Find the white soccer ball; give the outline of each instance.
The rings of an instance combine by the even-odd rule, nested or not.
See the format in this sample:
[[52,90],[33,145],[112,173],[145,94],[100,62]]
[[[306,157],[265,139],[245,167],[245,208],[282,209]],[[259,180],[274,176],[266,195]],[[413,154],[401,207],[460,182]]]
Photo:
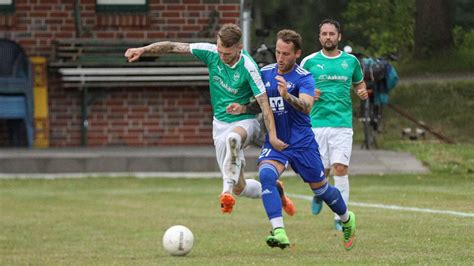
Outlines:
[[184,256],[188,254],[192,250],[193,246],[194,238],[193,234],[190,229],[182,225],[176,225],[167,229],[163,237],[163,246],[168,253],[173,256]]

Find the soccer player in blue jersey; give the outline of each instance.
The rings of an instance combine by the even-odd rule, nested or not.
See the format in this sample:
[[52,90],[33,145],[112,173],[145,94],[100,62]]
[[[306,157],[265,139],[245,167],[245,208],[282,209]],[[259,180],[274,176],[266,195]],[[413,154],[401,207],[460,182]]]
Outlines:
[[[244,114],[236,116],[227,113],[226,109],[229,104],[236,102],[243,104],[247,104],[253,95],[263,111],[264,121],[270,136],[270,141],[275,148],[280,150],[285,148],[287,144],[278,139],[275,132],[273,115],[270,109],[265,91],[257,65],[254,61],[242,47],[241,39],[242,33],[239,27],[234,24],[224,24],[217,34],[217,44],[205,43],[188,43],[164,41],[155,43],[142,47],[128,49],[125,54],[129,62],[137,61],[143,53],[161,54],[171,53],[180,54],[192,54],[208,66],[209,74],[209,82],[211,102],[214,115],[213,124],[213,136],[216,153],[217,161],[223,177],[223,189],[220,195],[221,212],[226,213],[231,213],[235,202],[233,195],[237,195],[252,198],[261,198],[261,185],[257,180],[244,178],[244,169],[245,161],[243,150],[259,133],[260,125],[254,114]],[[283,193],[281,200],[291,207],[292,203]],[[291,208],[286,208],[290,215],[294,214]]]
[[[271,235],[267,237],[266,242],[271,247],[279,247],[283,249],[289,246],[290,242],[287,236],[282,215],[282,206],[277,187],[277,181],[279,177],[289,164],[295,172],[299,174],[303,181],[309,184],[315,195],[322,199],[332,210],[340,216],[343,223],[344,233],[344,246],[348,251],[352,248],[355,237],[355,214],[349,211],[338,189],[329,184],[325,175],[323,166],[311,126],[309,114],[314,101],[314,80],[311,74],[299,66],[296,61],[301,55],[301,47],[302,39],[300,35],[292,30],[282,30],[277,33],[276,52],[277,63],[265,66],[261,69],[262,79],[265,85],[270,104],[274,115],[277,137],[289,145],[283,151],[274,148],[266,135],[261,154],[258,159],[259,167],[259,178],[262,185],[262,202],[273,229]],[[249,107],[236,104],[232,106],[234,114],[247,112]]]
[[[301,63],[302,67],[312,73],[318,93],[311,112],[311,122],[318,145],[327,177],[332,169],[335,187],[339,189],[346,203],[349,203],[349,182],[348,171],[351,155],[353,138],[352,119],[352,109],[351,88],[353,87],[357,95],[364,101],[368,96],[360,64],[356,57],[338,49],[338,44],[342,37],[340,24],[336,21],[329,19],[321,21],[319,29],[319,40],[323,49],[304,58]],[[314,196],[312,204],[312,212],[316,215],[322,210],[322,200]],[[335,214],[335,230],[342,230],[341,219]]]

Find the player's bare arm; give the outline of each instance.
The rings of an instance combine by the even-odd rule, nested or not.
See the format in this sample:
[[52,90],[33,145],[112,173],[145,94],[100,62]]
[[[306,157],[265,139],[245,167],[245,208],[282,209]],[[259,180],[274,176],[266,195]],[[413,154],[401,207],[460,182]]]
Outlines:
[[368,93],[367,91],[365,82],[362,81],[354,86],[354,90],[360,99],[365,100],[368,98]]
[[277,80],[278,84],[278,88],[279,92],[283,99],[284,99],[296,109],[306,114],[309,114],[311,110],[313,102],[313,97],[307,94],[301,94],[297,97],[287,92],[287,84],[285,80],[282,76],[276,76],[275,79]]
[[173,42],[167,41],[163,41],[165,42],[158,42],[145,46],[145,52],[150,53],[156,54],[173,53],[183,54],[186,53],[190,53],[190,47],[189,43]]
[[262,112],[260,106],[257,101],[252,101],[245,105],[246,111],[246,113],[253,114],[258,114]]
[[275,124],[272,110],[271,110],[266,93],[264,93],[256,97],[256,99],[262,110],[262,112],[265,124],[268,134],[270,143],[272,147],[280,151],[288,147],[288,144],[284,143],[284,142],[277,138],[276,133]]
[[191,52],[189,43],[174,42],[166,41],[163,42],[158,42],[151,44],[147,46],[136,48],[131,48],[126,51],[124,55],[129,60],[127,61],[132,62],[138,60],[141,55],[145,53],[156,54],[164,54],[168,53],[185,54]]

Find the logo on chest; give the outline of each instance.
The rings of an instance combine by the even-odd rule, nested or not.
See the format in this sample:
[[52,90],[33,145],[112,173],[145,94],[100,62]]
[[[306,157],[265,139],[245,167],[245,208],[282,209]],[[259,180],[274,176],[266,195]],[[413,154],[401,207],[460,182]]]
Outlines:
[[344,60],[343,62],[342,60],[341,66],[343,69],[347,69],[349,67],[348,63]]
[[280,112],[284,111],[284,102],[282,97],[269,97],[269,102],[273,112]]
[[233,76],[234,81],[238,81],[240,78],[240,73],[239,72],[235,72]]

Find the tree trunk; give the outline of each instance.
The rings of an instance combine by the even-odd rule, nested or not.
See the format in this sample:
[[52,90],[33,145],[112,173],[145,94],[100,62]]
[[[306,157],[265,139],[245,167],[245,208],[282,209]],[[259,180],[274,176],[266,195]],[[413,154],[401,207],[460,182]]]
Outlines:
[[452,30],[452,21],[455,1],[447,0],[416,0],[416,11],[415,34],[415,58],[420,59],[425,59],[451,47],[453,43]]

